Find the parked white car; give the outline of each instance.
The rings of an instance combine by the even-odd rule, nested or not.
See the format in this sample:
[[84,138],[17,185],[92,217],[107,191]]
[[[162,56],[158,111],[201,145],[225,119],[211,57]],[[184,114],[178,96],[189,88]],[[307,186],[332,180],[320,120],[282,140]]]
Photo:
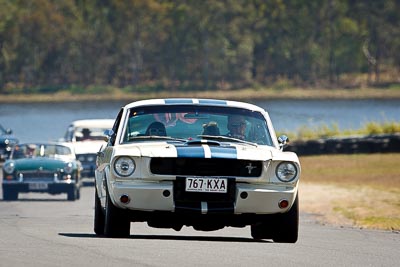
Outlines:
[[94,177],[94,171],[96,167],[95,160],[96,162],[96,155],[99,151],[102,145],[104,146],[106,143],[104,139],[105,138],[104,131],[112,129],[114,123],[114,119],[88,119],[84,120],[77,120],[72,122],[68,127],[63,140],[66,142],[72,142],[77,158],[82,164],[83,169],[81,174],[83,179],[89,178],[93,183]]
[[251,236],[256,239],[271,239],[276,242],[295,243],[298,238],[299,211],[298,188],[300,173],[300,164],[297,155],[292,152],[284,152],[283,147],[288,140],[286,136],[276,137],[269,115],[265,110],[257,106],[241,102],[205,99],[154,99],[130,103],[120,110],[113,128],[109,133],[108,143],[97,156],[97,168],[95,174],[95,197],[94,230],[96,234],[108,237],[125,237],[130,235],[131,222],[146,222],[151,227],[172,228],[178,231],[184,226],[190,226],[197,230],[208,231],[221,229],[228,226],[235,227],[251,226]]

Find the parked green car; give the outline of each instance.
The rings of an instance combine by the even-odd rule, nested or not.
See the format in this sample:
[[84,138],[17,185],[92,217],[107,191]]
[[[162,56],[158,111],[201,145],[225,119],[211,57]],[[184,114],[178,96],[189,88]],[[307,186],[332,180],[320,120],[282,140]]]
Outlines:
[[31,192],[55,194],[67,193],[67,199],[73,201],[80,198],[81,174],[82,167],[80,162],[76,158],[73,149],[70,145],[63,143],[31,143],[29,144],[19,144],[15,146],[8,160],[6,160],[3,166],[3,179],[2,184],[3,196],[3,200],[17,200],[19,192]]

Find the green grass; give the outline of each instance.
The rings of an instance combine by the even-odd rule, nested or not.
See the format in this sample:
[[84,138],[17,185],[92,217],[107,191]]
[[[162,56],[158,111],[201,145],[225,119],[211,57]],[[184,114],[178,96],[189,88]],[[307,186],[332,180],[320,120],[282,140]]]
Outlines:
[[[259,87],[230,90],[214,88],[208,89],[197,88],[196,90],[173,90],[170,88],[166,88],[159,84],[150,84],[146,86],[138,87],[134,87],[116,88],[111,86],[93,85],[85,87],[75,86],[71,86],[68,88],[38,88],[34,90],[27,90],[14,88],[4,94],[0,94],[0,103],[13,102],[55,102],[78,101],[114,101],[127,100],[132,101],[151,98],[184,97],[195,98],[212,98],[236,100],[248,102],[255,99],[259,100],[288,99],[400,99],[400,90],[397,88],[374,88],[372,87],[348,89],[340,88],[301,88],[293,87],[283,81],[271,87]],[[47,92],[52,90],[52,93]]]
[[364,218],[360,221],[360,225],[361,224],[368,228],[376,228],[390,230],[396,230],[400,229],[400,218],[381,217],[375,216],[371,216],[369,217]]
[[390,121],[386,121],[381,123],[377,122],[369,122],[365,124],[362,128],[358,129],[350,129],[340,130],[337,124],[328,125],[326,124],[316,127],[312,127],[302,126],[295,132],[284,133],[282,132],[278,132],[277,135],[285,134],[289,136],[290,140],[307,140],[325,138],[342,137],[359,136],[370,135],[387,134],[391,134],[400,133],[400,122]]

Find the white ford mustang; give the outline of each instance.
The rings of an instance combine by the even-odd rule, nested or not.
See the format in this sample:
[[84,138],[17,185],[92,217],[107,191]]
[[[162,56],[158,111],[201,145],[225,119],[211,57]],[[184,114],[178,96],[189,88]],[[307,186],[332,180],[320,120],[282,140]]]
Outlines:
[[298,186],[300,175],[300,165],[297,155],[292,152],[284,152],[283,148],[288,140],[286,136],[276,137],[269,115],[265,110],[257,106],[241,102],[209,99],[181,99],[156,99],[133,102],[123,107],[119,112],[112,130],[106,131],[108,143],[97,155],[97,167],[95,173],[95,201],[94,230],[96,234],[108,237],[126,237],[130,235],[131,222],[146,222],[150,227],[172,228],[178,231],[184,226],[192,226],[195,230],[209,231],[221,229],[228,226],[235,227],[251,226],[251,236],[256,239],[271,239],[275,242],[295,243],[298,239],[299,209]]

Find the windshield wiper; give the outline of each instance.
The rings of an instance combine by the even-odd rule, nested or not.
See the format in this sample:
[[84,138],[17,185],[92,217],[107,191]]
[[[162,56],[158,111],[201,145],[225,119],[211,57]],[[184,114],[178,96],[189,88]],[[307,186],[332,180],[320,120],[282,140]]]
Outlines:
[[175,141],[186,142],[187,140],[179,138],[175,138],[167,136],[161,136],[153,135],[151,136],[135,136],[129,137],[128,141],[141,140],[151,139],[162,140],[171,140]]
[[205,135],[198,135],[198,137],[205,139],[215,140],[219,140],[230,141],[242,143],[258,147],[258,144],[256,143],[243,140],[236,138],[224,136]]

